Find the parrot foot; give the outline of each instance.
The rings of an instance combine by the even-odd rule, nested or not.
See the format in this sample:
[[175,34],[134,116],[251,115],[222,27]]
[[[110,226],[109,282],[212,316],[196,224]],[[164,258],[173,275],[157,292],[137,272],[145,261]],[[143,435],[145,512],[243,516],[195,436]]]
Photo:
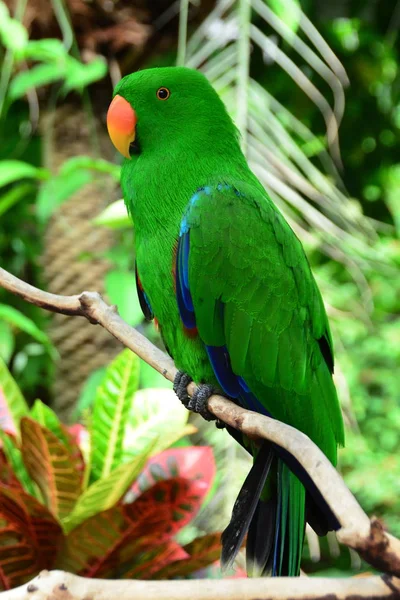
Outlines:
[[221,429],[225,426],[223,422],[216,418],[207,408],[208,399],[217,391],[214,386],[207,384],[200,384],[191,398],[189,395],[188,395],[186,387],[192,382],[192,378],[188,374],[181,371],[178,371],[173,384],[173,389],[185,407],[189,410],[199,414],[207,421],[216,421],[216,426]]

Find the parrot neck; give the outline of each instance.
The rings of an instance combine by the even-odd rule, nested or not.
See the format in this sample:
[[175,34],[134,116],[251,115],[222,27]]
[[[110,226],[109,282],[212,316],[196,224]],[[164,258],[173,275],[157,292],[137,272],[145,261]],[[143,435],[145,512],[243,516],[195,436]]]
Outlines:
[[255,177],[250,171],[245,158],[236,139],[231,138],[228,142],[224,141],[220,142],[216,141],[208,152],[197,145],[182,148],[176,147],[170,148],[168,152],[160,151],[144,152],[130,160],[124,161],[121,182],[126,205],[134,221],[136,234],[136,244],[140,243],[140,239],[156,236],[167,236],[174,240],[178,237],[180,223],[189,200],[199,187],[232,179],[241,180]]

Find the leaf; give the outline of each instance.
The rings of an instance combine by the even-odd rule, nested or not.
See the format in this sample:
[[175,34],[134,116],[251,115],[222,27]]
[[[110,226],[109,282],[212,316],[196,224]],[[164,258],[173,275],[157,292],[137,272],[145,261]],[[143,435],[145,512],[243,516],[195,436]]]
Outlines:
[[26,59],[43,62],[50,62],[58,64],[58,61],[64,61],[68,54],[66,48],[60,40],[53,38],[45,39],[47,38],[39,40],[30,40],[24,49],[23,56]]
[[7,323],[0,321],[0,358],[2,358],[6,364],[10,361],[12,355],[15,347],[15,339],[11,327]]
[[60,421],[55,412],[51,408],[44,404],[41,400],[37,399],[30,410],[29,416],[38,423],[45,428],[52,432],[62,443],[67,444],[67,437],[62,429]]
[[143,537],[150,534],[160,541],[171,537],[191,521],[200,508],[203,499],[208,490],[207,484],[201,480],[188,479],[178,476],[157,482],[142,494],[132,503],[126,504],[129,517],[136,522],[136,537]]
[[146,460],[146,455],[139,456],[129,463],[116,468],[109,476],[98,480],[87,488],[80,497],[72,513],[63,521],[64,530],[68,533],[83,522],[91,517],[112,507],[120,500],[140,472]]
[[0,304],[0,318],[22,331],[26,333],[42,344],[50,354],[54,355],[55,349],[50,339],[34,322],[12,306]]
[[[176,478],[157,483],[132,504],[119,504],[84,521],[68,534],[57,567],[88,577],[130,577],[137,573],[150,575],[156,564],[159,569],[168,557],[161,557],[160,552],[163,545],[171,551],[170,538],[189,521],[197,510],[201,500],[198,495],[199,482]],[[188,556],[175,542],[173,548],[180,555],[174,558],[169,555],[169,561]],[[148,565],[146,559],[141,554],[149,552],[156,555],[155,563]]]
[[40,188],[36,201],[36,217],[44,224],[59,206],[74,194],[87,184],[93,180],[93,173],[86,169],[77,169],[73,172],[59,174],[46,181]]
[[126,579],[138,578],[143,579],[152,579],[155,572],[159,569],[167,566],[168,564],[185,560],[187,556],[185,551],[176,541],[169,540],[159,545],[153,538],[152,544],[145,545],[146,540],[142,540],[143,546],[138,558],[138,563],[122,574],[122,577]]
[[0,217],[28,195],[31,192],[35,191],[35,185],[32,183],[20,183],[13,186],[4,193],[2,195],[0,199]]
[[21,421],[21,445],[24,462],[31,477],[38,485],[42,493],[46,505],[53,514],[60,520],[65,519],[73,509],[79,497],[81,489],[81,474],[77,467],[79,463],[72,453],[53,433],[29,417],[24,417]]
[[18,386],[8,370],[3,360],[0,357],[0,428],[14,434],[19,432],[20,419],[29,413],[29,408]]
[[0,450],[0,481],[2,486],[13,487],[22,490],[23,488],[20,481],[19,481],[14,472],[10,463],[6,457],[3,446]]
[[139,380],[139,359],[131,350],[125,349],[113,360],[107,368],[103,379],[97,390],[92,417],[91,436],[91,472],[95,479],[107,477],[117,465],[121,464],[123,437],[134,393],[137,389]]
[[88,64],[84,64],[69,56],[67,58],[67,67],[63,87],[64,93],[74,89],[81,91],[89,85],[105,77],[107,73],[107,63],[103,58],[97,57]]
[[31,579],[43,569],[51,569],[54,564],[59,544],[62,537],[61,527],[47,509],[31,496],[14,488],[10,489],[3,486],[0,490],[0,589],[10,589],[22,584]]
[[134,273],[120,269],[121,270],[111,270],[106,273],[105,280],[106,293],[111,303],[118,306],[118,311],[122,318],[134,327],[138,325],[145,319],[138,298],[136,283],[136,279]]
[[215,462],[212,449],[207,446],[202,447],[193,447],[173,448],[165,451],[149,459],[145,468],[131,488],[129,499],[131,501],[150,488],[157,482],[166,480],[177,477],[195,481],[199,483],[198,492],[203,499],[211,487],[215,474]]
[[53,433],[56,437],[66,448],[70,456],[71,456],[74,468],[80,477],[80,482],[82,482],[85,466],[83,455],[78,442],[76,439],[73,430],[72,432],[60,422],[59,418],[53,410],[41,401],[37,399],[30,411],[29,416],[46,429]]
[[138,568],[143,562],[143,554],[150,552],[154,555],[150,562],[154,564],[154,556],[156,558],[173,544],[176,557],[184,558],[188,555],[176,543],[169,540],[161,541],[154,535],[138,538],[137,534],[138,528],[144,528],[142,523],[138,524],[135,514],[129,514],[130,506],[119,504],[108,510],[100,513],[83,522],[67,535],[59,555],[56,567],[86,577],[119,578],[129,576],[130,570]]
[[299,6],[298,0],[291,0],[288,2],[283,2],[280,0],[269,0],[267,2],[278,17],[295,33],[298,29],[302,14],[300,4]]
[[58,81],[65,77],[65,65],[60,62],[55,63],[45,64],[40,64],[32,67],[28,70],[18,73],[13,79],[9,87],[9,98],[13,101],[24,96],[29,90]]
[[115,201],[106,207],[93,221],[95,225],[108,227],[112,229],[121,229],[131,227],[133,225],[131,217],[129,216],[123,199]]
[[102,173],[110,174],[116,182],[120,183],[121,167],[104,159],[98,159],[88,156],[75,156],[64,161],[60,169],[59,173],[63,175],[69,175],[79,169],[90,170],[96,171]]
[[186,577],[201,569],[204,569],[219,559],[221,551],[221,532],[208,534],[196,539],[182,548],[189,556],[181,560],[175,561],[152,573],[152,579],[162,579],[181,578]]
[[0,14],[0,35],[2,44],[7,48],[13,52],[21,52],[25,48],[28,41],[28,33],[25,27],[18,21],[9,17],[6,13],[2,11],[3,14]]
[[2,160],[0,163],[0,187],[7,185],[25,178],[43,179],[48,174],[46,170],[37,168],[25,162],[16,160]]
[[72,414],[73,421],[77,421],[81,419],[83,415],[83,413],[93,406],[95,399],[97,390],[105,374],[106,368],[102,366],[101,368],[94,370],[89,376],[81,389],[78,400]]
[[3,448],[4,454],[15,475],[22,486],[27,493],[36,498],[39,499],[39,495],[23,461],[22,452],[11,435],[3,431],[0,431],[0,437],[3,444]]
[[189,416],[188,412],[171,389],[156,388],[140,390],[135,394],[125,432],[124,443],[124,461],[142,452],[150,442],[157,440],[154,445],[153,454],[159,453],[185,434],[185,427]]

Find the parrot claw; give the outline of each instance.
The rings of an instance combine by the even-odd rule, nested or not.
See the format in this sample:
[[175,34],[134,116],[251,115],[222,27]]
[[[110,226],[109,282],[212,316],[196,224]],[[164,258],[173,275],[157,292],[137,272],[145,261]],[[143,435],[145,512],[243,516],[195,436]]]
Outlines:
[[178,371],[174,379],[173,388],[174,392],[175,392],[179,399],[185,407],[185,408],[189,409],[188,404],[191,399],[187,392],[187,386],[192,382],[192,378],[186,373],[182,371]]
[[188,374],[181,371],[178,371],[173,384],[173,389],[185,407],[189,410],[199,414],[207,421],[216,421],[216,426],[221,429],[225,426],[223,422],[218,419],[208,410],[207,406],[208,400],[216,391],[214,386],[207,384],[200,384],[191,398],[187,392],[187,386],[192,382],[192,378]]

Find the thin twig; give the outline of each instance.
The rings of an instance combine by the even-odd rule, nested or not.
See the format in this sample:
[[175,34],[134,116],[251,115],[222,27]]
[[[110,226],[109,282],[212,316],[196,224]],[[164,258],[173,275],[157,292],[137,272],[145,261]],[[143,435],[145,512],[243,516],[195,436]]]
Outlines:
[[[242,432],[251,439],[268,439],[293,455],[306,471],[313,482],[320,492],[341,526],[337,533],[339,541],[359,552],[363,558],[378,569],[400,577],[400,541],[386,532],[378,519],[370,521],[335,469],[323,453],[306,435],[290,426],[273,419],[242,408],[220,395],[213,395],[208,402],[208,408],[218,419]],[[177,371],[172,360],[120,317],[115,306],[109,306],[97,292],[86,292],[73,296],[59,296],[42,291],[24,282],[0,267],[0,286],[34,304],[51,311],[69,315],[84,316],[93,324],[99,324],[167,379],[173,381]],[[197,386],[192,382],[188,387],[188,393],[192,396]]]

